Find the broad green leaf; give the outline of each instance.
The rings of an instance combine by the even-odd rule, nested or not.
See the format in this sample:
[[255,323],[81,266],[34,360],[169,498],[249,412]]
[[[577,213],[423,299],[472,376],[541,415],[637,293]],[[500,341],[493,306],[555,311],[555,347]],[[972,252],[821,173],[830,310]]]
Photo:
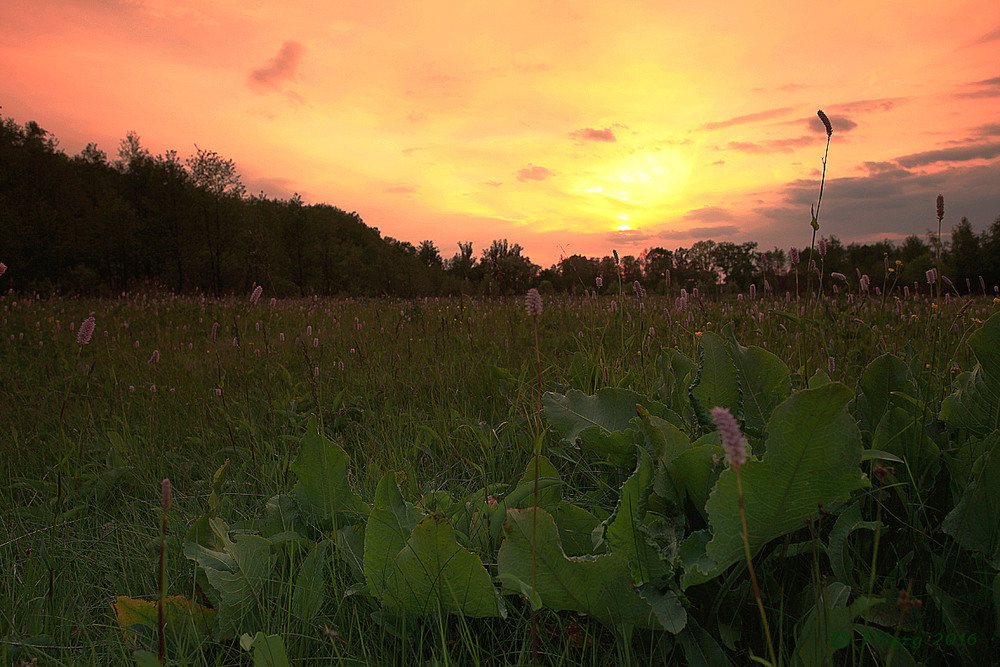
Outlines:
[[879,522],[863,520],[861,513],[861,504],[856,502],[848,505],[842,514],[838,516],[829,536],[827,551],[833,572],[836,580],[856,590],[860,590],[860,584],[854,579],[855,568],[848,547],[848,538],[853,531],[860,529],[876,530]]
[[697,364],[677,350],[671,348],[663,351],[659,361],[661,373],[661,385],[660,392],[664,397],[666,405],[674,412],[685,420],[692,421],[694,417],[688,394],[688,389],[697,371]]
[[[888,405],[879,422],[872,441],[872,447],[877,450],[885,451],[900,457],[905,461],[917,489],[923,488],[922,482],[937,471],[940,452],[938,447],[927,435],[919,414],[915,415],[892,405]],[[896,479],[909,481],[904,470],[896,470]]]
[[[861,636],[862,646],[875,652],[888,665],[891,650],[891,666],[896,667],[916,667],[917,663],[909,651],[898,637],[870,625],[855,623],[852,630]],[[856,642],[851,634],[850,639]]]
[[729,351],[736,370],[742,419],[747,430],[758,434],[762,432],[775,407],[788,397],[791,391],[790,373],[786,365],[775,355],[757,346],[744,347],[737,342],[730,323],[725,331],[729,340]]
[[290,667],[283,640],[279,635],[266,635],[259,630],[254,636],[243,634],[240,639],[240,644],[243,649],[252,652],[253,667]]
[[962,373],[957,379],[957,390],[944,399],[939,417],[952,429],[966,429],[974,435],[981,438],[1000,428],[1000,312],[990,317],[979,330],[970,335],[968,343],[978,362],[971,372]]
[[[800,528],[805,520],[817,515],[819,505],[831,506],[865,484],[865,478],[859,467],[861,452],[859,432],[845,408],[852,392],[840,383],[832,383],[815,389],[804,390],[790,397],[775,409],[767,426],[766,452],[762,460],[750,459],[740,468],[750,551],[755,554],[769,541]],[[705,560],[695,556],[688,550],[687,560],[698,560],[701,564],[685,570],[681,583],[685,587],[711,579],[736,562],[744,559],[743,534],[737,489],[736,471],[728,467],[721,475],[706,505],[712,533],[705,555],[714,566],[705,567]]]
[[[187,638],[204,639],[209,636],[216,617],[216,611],[192,601],[180,595],[164,596],[163,603],[164,625],[171,633],[180,635]],[[126,640],[133,642],[137,633],[154,637],[158,626],[157,600],[137,599],[117,595],[116,601],[112,606],[117,621],[124,633]]]
[[722,648],[715,640],[710,633],[699,625],[691,618],[682,632],[677,635],[677,639],[683,650],[686,664],[692,667],[731,667],[731,663]]
[[833,657],[836,652],[848,646],[851,642],[854,619],[871,607],[881,602],[881,598],[859,597],[848,605],[851,592],[849,587],[837,582],[832,582],[827,586],[802,623],[797,633],[794,657],[795,663],[804,667],[811,667],[815,665],[838,664],[835,660],[826,660]]
[[619,502],[613,515],[605,523],[606,528],[604,537],[613,552],[623,555],[628,560],[636,586],[668,577],[672,572],[671,563],[676,554],[677,544],[672,527],[666,521],[647,514],[647,505],[653,482],[653,466],[651,458],[645,450],[639,449],[639,463],[635,471],[622,486]]
[[890,405],[891,397],[894,392],[912,396],[916,394],[916,390],[906,365],[898,358],[890,354],[884,354],[871,361],[863,372],[858,382],[857,393],[849,407],[861,430],[866,443],[870,443],[876,429]]
[[478,557],[457,543],[454,529],[443,514],[435,513],[425,516],[413,530],[405,546],[395,559],[394,566],[386,579],[382,599],[384,605],[395,610],[417,614],[456,613],[471,617],[483,617],[506,616],[506,608],[489,575]]
[[603,388],[596,395],[588,396],[577,390],[571,390],[564,395],[548,392],[543,397],[546,418],[565,441],[577,444],[582,448],[606,455],[617,464],[631,464],[634,453],[633,444],[642,443],[641,435],[637,431],[637,406],[642,404],[651,414],[670,421],[681,421],[667,407],[630,390],[619,388]]
[[674,459],[668,468],[675,487],[685,496],[706,520],[708,519],[706,504],[722,470],[725,453],[719,442],[718,431],[700,437],[693,446]]
[[[532,490],[531,503],[534,506],[547,507],[557,505],[561,500],[561,488],[562,483],[556,470],[549,460],[545,456],[535,455],[529,461],[519,482],[518,487],[527,485]],[[537,503],[534,497],[536,474],[536,463],[537,467],[538,492]]]
[[293,615],[305,622],[311,622],[319,612],[325,599],[326,568],[329,559],[330,543],[329,539],[321,539],[310,551],[301,564],[293,589],[291,609]]
[[590,512],[567,501],[561,501],[558,505],[552,508],[544,508],[551,513],[557,526],[559,537],[565,553],[569,556],[587,555],[595,552],[592,538],[593,531],[600,525],[601,521]]
[[[216,609],[218,613],[216,634],[220,638],[229,637],[244,628],[244,624],[259,610],[261,596],[274,564],[270,541],[257,535],[238,534],[231,539],[221,526],[213,526],[215,532],[222,536],[223,550],[213,550],[193,542],[184,544],[184,556],[197,562],[218,599]],[[211,519],[214,525],[220,519]]]
[[[530,508],[525,510],[509,510],[504,526],[505,537],[498,556],[498,574],[507,592],[517,594],[529,589],[548,608],[554,611],[569,610],[589,614],[621,636],[629,636],[633,627],[654,629],[663,627],[649,602],[640,597],[634,587],[632,575],[625,557],[614,553],[574,558],[567,557],[561,546],[555,522],[543,509]],[[669,614],[673,620],[671,627],[683,626],[684,610],[678,603]]]
[[291,470],[299,480],[292,491],[303,510],[313,513],[323,529],[333,529],[335,515],[342,513],[354,516],[366,516],[370,508],[351,489],[348,478],[349,457],[340,445],[311,430],[301,440],[299,454],[291,466]]
[[942,530],[950,535],[960,544],[966,548],[984,554],[993,568],[1000,569],[1000,444],[994,444],[982,471],[969,486],[958,503],[945,518],[942,524]]
[[709,412],[712,408],[719,406],[727,408],[734,415],[738,415],[739,395],[736,369],[731,358],[726,344],[720,336],[711,332],[704,332],[700,338],[700,356],[697,376],[690,390],[690,394],[695,412],[702,427],[708,430],[714,429]]
[[380,595],[395,565],[396,558],[406,545],[412,531],[423,517],[423,513],[414,505],[404,500],[400,492],[393,471],[384,475],[377,488],[374,505],[365,530],[363,559],[365,578],[373,594]]

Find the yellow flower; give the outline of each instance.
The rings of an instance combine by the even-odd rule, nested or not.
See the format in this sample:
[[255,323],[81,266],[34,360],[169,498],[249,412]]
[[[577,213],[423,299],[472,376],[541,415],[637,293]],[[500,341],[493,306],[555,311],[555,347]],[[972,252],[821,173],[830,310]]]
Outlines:
[[896,260],[895,263],[896,266],[902,266],[902,261],[900,260]]

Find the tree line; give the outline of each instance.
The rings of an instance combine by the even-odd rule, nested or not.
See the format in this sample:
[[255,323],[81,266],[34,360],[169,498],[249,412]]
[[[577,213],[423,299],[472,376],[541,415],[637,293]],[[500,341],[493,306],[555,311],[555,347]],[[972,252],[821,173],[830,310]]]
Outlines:
[[804,285],[813,263],[827,275],[834,271],[850,276],[868,274],[872,284],[921,282],[940,257],[944,273],[960,292],[992,291],[1000,281],[1000,217],[979,235],[964,217],[938,245],[937,234],[911,235],[901,243],[842,244],[836,235],[821,239],[823,248],[759,250],[756,242],[697,241],[689,248],[649,248],[639,255],[592,257],[572,255],[545,269],[532,262],[519,244],[498,239],[477,254],[471,242],[459,242],[455,254],[446,258],[430,239],[415,244],[386,236],[364,223],[360,215],[325,204],[306,205],[298,195],[286,200],[247,193],[233,161],[197,146],[194,154],[182,159],[176,150],[153,156],[133,131],[121,140],[113,160],[93,142],[73,157],[60,150],[58,140],[32,120],[21,126],[11,118],[0,118],[0,260],[9,267],[2,289],[107,294],[145,288],[219,295],[246,292],[259,284],[276,296],[335,295],[390,295],[407,297],[442,294],[520,294],[535,286],[543,291],[585,293],[599,288],[602,294],[640,286],[644,291],[661,293],[698,288],[746,292],[751,284],[779,291],[794,289],[797,279]]

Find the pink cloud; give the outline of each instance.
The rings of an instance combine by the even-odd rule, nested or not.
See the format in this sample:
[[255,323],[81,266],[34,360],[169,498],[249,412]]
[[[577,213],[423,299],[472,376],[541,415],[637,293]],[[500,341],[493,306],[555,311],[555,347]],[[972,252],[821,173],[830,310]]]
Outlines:
[[249,78],[251,83],[259,87],[272,88],[278,88],[280,82],[293,78],[305,48],[297,41],[289,40],[283,43],[277,55],[268,61],[266,65],[252,71]]
[[590,128],[583,128],[570,133],[570,136],[577,140],[588,141],[616,142],[616,138],[611,128],[598,129]]
[[519,181],[525,182],[530,180],[541,181],[545,180],[555,173],[544,167],[529,163],[529,165],[521,169],[517,172],[517,177]]

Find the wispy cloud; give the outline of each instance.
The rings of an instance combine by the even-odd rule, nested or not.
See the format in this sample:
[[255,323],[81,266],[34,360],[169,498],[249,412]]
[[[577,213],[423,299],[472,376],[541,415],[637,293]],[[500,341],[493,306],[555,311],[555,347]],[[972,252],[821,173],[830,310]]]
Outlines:
[[964,85],[965,90],[956,93],[954,97],[963,98],[974,98],[995,97],[1000,96],[1000,76],[987,79],[968,83]]
[[794,109],[791,107],[783,107],[735,117],[726,120],[706,123],[702,127],[703,129],[712,130],[720,129],[734,125],[750,123],[773,119],[785,115]]
[[682,217],[687,220],[696,220],[704,222],[711,222],[728,221],[734,219],[734,214],[730,211],[722,207],[716,206],[706,206],[701,208],[690,210]]
[[270,59],[266,65],[253,70],[249,77],[252,87],[278,89],[283,81],[293,79],[305,49],[299,42],[288,40],[283,43],[277,55]]
[[598,129],[592,128],[584,128],[570,132],[570,136],[580,141],[616,142],[617,138],[611,128]]
[[544,181],[555,173],[542,166],[530,164],[529,165],[521,169],[517,173],[517,180],[524,182],[531,180],[536,181]]
[[693,239],[709,239],[716,240],[722,238],[728,238],[733,236],[739,232],[737,225],[719,225],[717,226],[711,226],[693,227],[681,230],[667,230],[657,233],[656,237],[662,239],[670,240]]
[[401,186],[394,186],[388,187],[383,190],[385,193],[394,194],[411,194],[417,192],[417,188],[412,186],[399,185]]
[[990,143],[926,151],[903,156],[896,159],[897,163],[904,167],[909,168],[928,165],[939,162],[959,162],[982,159],[992,159],[1000,156],[1000,142]]

